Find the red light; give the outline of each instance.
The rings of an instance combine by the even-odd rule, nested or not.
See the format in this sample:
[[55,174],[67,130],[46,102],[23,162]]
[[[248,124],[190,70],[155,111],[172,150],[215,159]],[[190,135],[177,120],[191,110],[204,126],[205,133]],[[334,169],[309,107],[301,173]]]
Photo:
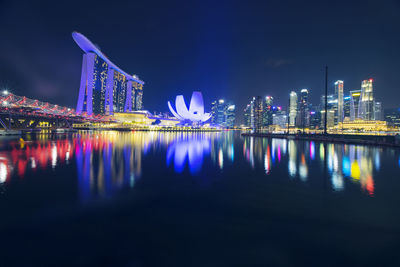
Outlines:
[[371,78],[368,80],[371,82],[373,82],[373,79]]

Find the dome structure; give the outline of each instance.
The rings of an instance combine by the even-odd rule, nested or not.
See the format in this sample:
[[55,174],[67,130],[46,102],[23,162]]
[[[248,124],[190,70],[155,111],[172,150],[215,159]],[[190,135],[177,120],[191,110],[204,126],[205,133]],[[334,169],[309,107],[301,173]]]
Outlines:
[[176,96],[175,105],[176,112],[168,100],[168,106],[172,114],[178,119],[182,121],[189,121],[197,123],[206,122],[212,115],[208,113],[204,113],[204,103],[202,93],[197,91],[194,91],[190,102],[189,109],[187,107],[183,95]]

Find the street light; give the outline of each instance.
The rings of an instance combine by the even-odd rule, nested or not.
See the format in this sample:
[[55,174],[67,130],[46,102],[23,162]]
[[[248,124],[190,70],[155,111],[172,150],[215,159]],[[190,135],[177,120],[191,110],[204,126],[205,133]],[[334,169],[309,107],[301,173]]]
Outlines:
[[9,94],[8,90],[3,90],[3,95],[8,95]]

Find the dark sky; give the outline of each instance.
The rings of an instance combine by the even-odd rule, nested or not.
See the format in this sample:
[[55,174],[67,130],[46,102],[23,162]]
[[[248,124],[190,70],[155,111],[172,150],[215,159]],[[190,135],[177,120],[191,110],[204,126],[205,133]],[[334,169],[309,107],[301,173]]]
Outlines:
[[194,89],[202,91],[207,105],[215,98],[232,99],[240,112],[253,95],[272,95],[278,105],[286,105],[289,91],[309,88],[312,100],[317,104],[324,89],[324,66],[329,65],[329,83],[332,91],[334,80],[344,79],[345,91],[360,89],[361,79],[375,78],[374,93],[377,99],[383,102],[384,107],[400,106],[399,79],[400,43],[400,2],[396,0],[338,1],[189,1],[108,1],[104,3],[100,1],[45,1],[0,1],[0,88],[7,88],[17,94],[36,98],[58,104],[75,107],[77,98],[81,68],[82,52],[71,37],[72,31],[79,31],[100,47],[109,58],[126,72],[136,74],[146,82],[144,89],[144,105],[147,110],[167,111],[166,100],[173,100],[176,94],[184,94],[188,99]]

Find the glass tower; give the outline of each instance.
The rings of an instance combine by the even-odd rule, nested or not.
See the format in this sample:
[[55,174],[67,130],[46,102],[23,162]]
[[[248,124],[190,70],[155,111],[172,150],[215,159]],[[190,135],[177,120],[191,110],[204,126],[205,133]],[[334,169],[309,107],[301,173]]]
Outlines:
[[373,87],[373,79],[368,79],[370,80],[366,80],[362,81],[361,88],[361,95],[359,107],[359,117],[364,120],[374,120],[374,108]]
[[352,90],[354,91],[350,91],[350,95],[351,99],[350,100],[350,120],[353,121],[359,119],[359,106],[361,95],[361,90]]
[[344,116],[344,98],[343,85],[343,81],[339,80],[335,82],[335,96],[337,99],[337,121],[339,122],[343,122]]
[[296,119],[297,113],[297,102],[298,98],[297,97],[297,93],[293,91],[290,93],[289,106],[289,125],[291,126],[295,126]]

